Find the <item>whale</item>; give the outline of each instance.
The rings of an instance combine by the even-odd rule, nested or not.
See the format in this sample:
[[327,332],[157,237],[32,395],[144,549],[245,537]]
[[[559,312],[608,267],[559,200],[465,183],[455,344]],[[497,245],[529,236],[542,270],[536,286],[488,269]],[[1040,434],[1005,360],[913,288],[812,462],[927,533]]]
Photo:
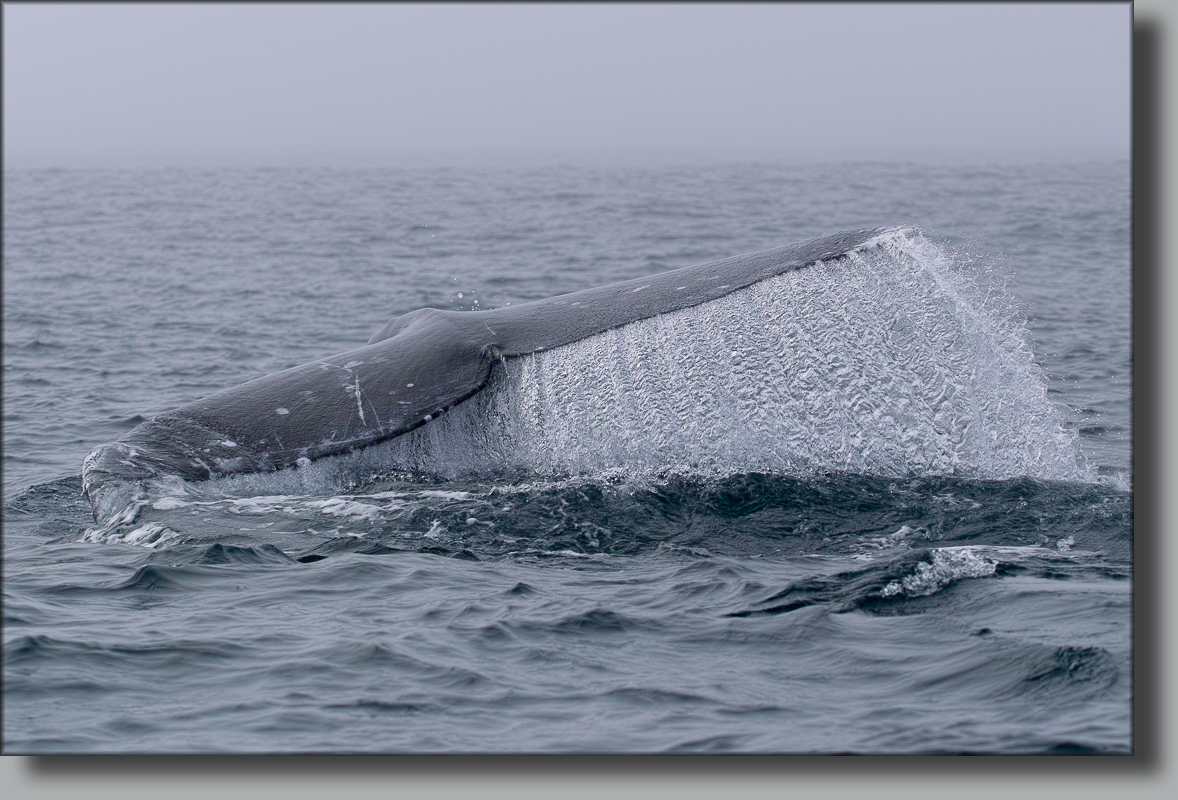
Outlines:
[[426,307],[393,318],[360,347],[261,377],[148,419],[114,442],[95,448],[83,460],[82,483],[97,522],[114,518],[145,492],[146,481],[173,478],[196,482],[235,474],[281,470],[377,444],[424,426],[484,389],[498,362],[560,347],[624,325],[712,301],[778,275],[836,259],[876,244],[889,227],[844,231],[779,247],[511,306],[481,311],[452,311]]

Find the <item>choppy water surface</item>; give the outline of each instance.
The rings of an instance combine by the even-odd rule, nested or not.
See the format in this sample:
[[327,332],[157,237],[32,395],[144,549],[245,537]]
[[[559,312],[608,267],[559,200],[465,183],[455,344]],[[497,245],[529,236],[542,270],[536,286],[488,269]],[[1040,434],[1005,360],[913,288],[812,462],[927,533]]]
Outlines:
[[[20,171],[5,174],[4,295],[5,749],[11,752],[364,751],[1126,752],[1130,750],[1131,481],[1128,164],[1031,166],[756,165],[653,169]],[[498,365],[486,390],[434,422],[386,444],[290,471],[193,483],[162,481],[122,517],[97,525],[80,490],[81,457],[150,416],[251,378],[361,345],[391,317],[424,305],[464,309],[502,306],[849,229],[904,224],[855,256],[777,277],[715,301]]]

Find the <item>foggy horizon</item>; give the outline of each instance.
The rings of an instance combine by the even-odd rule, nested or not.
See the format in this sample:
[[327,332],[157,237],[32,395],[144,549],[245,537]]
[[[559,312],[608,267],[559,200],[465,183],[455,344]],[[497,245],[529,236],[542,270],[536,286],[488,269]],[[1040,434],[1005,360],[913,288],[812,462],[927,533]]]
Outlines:
[[252,6],[4,5],[4,156],[6,168],[63,166],[380,166],[593,163],[908,161],[957,162],[1109,160],[1129,158],[1131,7],[1128,3],[1062,5],[741,5],[546,6],[292,5]]

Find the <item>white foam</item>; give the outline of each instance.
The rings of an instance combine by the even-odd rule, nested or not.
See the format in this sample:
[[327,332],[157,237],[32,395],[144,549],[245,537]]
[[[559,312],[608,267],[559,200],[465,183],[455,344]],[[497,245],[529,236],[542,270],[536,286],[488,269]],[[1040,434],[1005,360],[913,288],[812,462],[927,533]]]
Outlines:
[[157,510],[167,511],[190,506],[198,504],[194,501],[188,501],[172,495],[168,495],[155,499],[152,503],[152,507]]
[[333,497],[325,500],[306,501],[305,505],[309,508],[316,509],[322,513],[342,517],[349,517],[373,520],[380,518],[381,514],[381,508],[367,503],[363,503],[341,497]]
[[970,547],[944,548],[931,551],[932,561],[918,563],[914,573],[897,581],[890,582],[881,591],[882,596],[887,597],[903,594],[908,597],[915,597],[931,595],[955,581],[967,578],[989,577],[995,574],[999,562],[985,556],[978,548]]
[[459,491],[433,490],[423,490],[423,491],[413,493],[417,496],[464,501],[473,499],[475,495],[469,492]]
[[81,540],[98,543],[119,544],[129,544],[154,549],[166,546],[181,539],[178,533],[158,523],[148,523],[125,532],[113,526],[105,526],[88,530]]

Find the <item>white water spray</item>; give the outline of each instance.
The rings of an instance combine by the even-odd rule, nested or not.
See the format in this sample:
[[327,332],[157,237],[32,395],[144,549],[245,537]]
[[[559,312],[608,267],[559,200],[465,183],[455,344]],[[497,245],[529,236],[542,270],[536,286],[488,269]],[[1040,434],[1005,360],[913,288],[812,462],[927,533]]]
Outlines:
[[946,251],[913,230],[896,230],[846,257],[777,276],[709,303],[626,325],[551,351],[507,360],[483,392],[431,424],[353,458],[365,468],[416,469],[452,478],[510,469],[550,475],[622,473],[628,476],[673,472],[709,475],[761,471],[803,476],[833,471],[882,476],[945,475],[997,479],[1021,476],[1068,480],[1084,479],[1073,434],[1064,430],[1026,339],[1025,325],[1002,298],[983,293],[956,272]]

